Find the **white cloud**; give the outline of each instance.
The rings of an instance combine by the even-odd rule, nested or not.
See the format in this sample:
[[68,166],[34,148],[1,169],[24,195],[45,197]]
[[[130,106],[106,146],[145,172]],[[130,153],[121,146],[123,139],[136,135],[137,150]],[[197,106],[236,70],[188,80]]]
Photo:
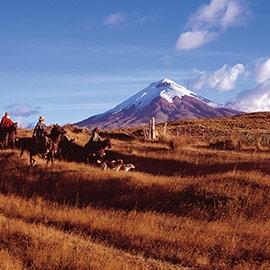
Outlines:
[[13,122],[17,122],[19,127],[24,128],[31,128],[33,127],[33,123],[29,123],[25,118],[31,117],[31,116],[39,114],[41,109],[38,107],[33,107],[28,105],[22,104],[11,104],[6,106],[6,111],[9,111],[11,115],[11,118]]
[[270,58],[267,59],[267,60],[261,63],[256,64],[255,69],[255,79],[257,83],[261,83],[268,79],[270,79]]
[[247,112],[270,111],[270,79],[265,81],[264,82],[264,83],[258,85],[253,89],[247,90],[240,93],[236,98],[236,99],[225,105],[234,109],[246,112]]
[[224,15],[226,11],[226,6],[228,5],[228,1],[226,0],[212,0],[209,5],[204,5],[198,8],[198,9],[190,18],[188,24],[189,25],[194,29],[206,29],[220,24]]
[[216,71],[211,75],[207,75],[203,72],[194,71],[198,74],[199,74],[200,78],[195,81],[193,86],[195,89],[199,89],[203,87],[206,84],[210,85],[211,88],[219,91],[222,92],[234,89],[235,88],[235,84],[239,76],[245,72],[245,67],[241,64],[237,64],[232,67],[229,67],[231,66],[225,64],[222,68]]
[[242,12],[244,12],[244,6],[242,6],[240,1],[228,1],[228,3],[225,11],[222,17],[221,18],[220,25],[221,23],[222,28],[226,29],[231,26],[237,25],[241,25],[244,21],[245,20],[243,16]]
[[203,44],[209,43],[210,42],[215,38],[216,34],[208,31],[189,31],[180,35],[177,41],[176,45],[176,49],[182,48],[180,49],[182,50],[186,50],[193,49],[199,47]]
[[122,25],[134,27],[135,26],[140,26],[150,22],[155,18],[155,16],[150,14],[149,15],[141,16],[139,14],[135,13],[124,13],[118,12],[120,13],[113,13],[104,18],[103,23],[103,25],[110,26],[115,26]]
[[114,13],[112,14],[111,14],[105,18],[103,24],[106,25],[118,25],[124,21],[125,17],[122,13]]
[[[212,0],[210,4],[201,6],[190,18],[187,25],[191,30],[183,33],[180,35],[175,46],[177,50],[187,50],[199,47],[213,40],[217,35],[217,33],[220,33],[230,27],[243,24],[243,23],[247,18],[248,11],[245,3],[241,0]],[[193,44],[193,46],[188,44]]]
[[40,112],[40,108],[38,107],[34,107],[34,108],[28,105],[18,104],[11,104],[7,106],[7,110],[10,111],[11,114],[15,116],[22,117],[22,116],[26,117],[37,114]]

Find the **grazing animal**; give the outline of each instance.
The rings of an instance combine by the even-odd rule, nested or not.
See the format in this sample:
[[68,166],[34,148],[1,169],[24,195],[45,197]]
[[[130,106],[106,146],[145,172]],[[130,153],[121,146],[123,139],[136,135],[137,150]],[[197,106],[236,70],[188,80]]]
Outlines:
[[118,160],[106,161],[107,167],[113,170],[118,172],[121,168],[123,164],[123,160],[121,159],[116,159]]
[[35,138],[23,138],[19,139],[17,145],[21,150],[21,157],[26,149],[29,153],[30,157],[30,166],[34,166],[36,163],[35,159],[32,157],[38,154],[46,155],[47,159],[47,165],[50,160],[53,167],[53,160],[58,148],[58,145],[60,141],[63,134],[65,134],[65,130],[57,124],[55,124],[52,129],[45,144],[36,143],[34,139]]
[[13,126],[0,128],[0,144],[1,148],[5,148],[10,147],[15,148],[15,144],[17,136],[17,122],[13,123],[12,125]]
[[134,164],[131,163],[125,164],[123,160],[121,159],[116,159],[118,160],[106,161],[107,167],[113,170],[113,171],[117,171],[117,172],[121,170],[122,171],[129,172],[127,171],[134,170],[135,168]]
[[134,170],[135,168],[134,164],[130,163],[126,164],[123,164],[120,169],[126,172],[131,171],[129,170]]

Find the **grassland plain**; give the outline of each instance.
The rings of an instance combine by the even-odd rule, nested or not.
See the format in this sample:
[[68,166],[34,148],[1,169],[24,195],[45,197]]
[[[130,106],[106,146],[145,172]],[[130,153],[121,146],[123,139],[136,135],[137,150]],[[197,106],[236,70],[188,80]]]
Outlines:
[[[129,172],[102,171],[98,168],[85,164],[56,160],[54,167],[46,166],[46,161],[39,157],[36,167],[29,167],[29,156],[25,153],[22,158],[18,149],[0,149],[0,269],[175,269],[270,269],[270,132],[269,127],[270,113],[257,113],[228,118],[180,121],[157,125],[157,140],[143,140],[145,129],[140,128],[104,131],[104,135],[110,135],[112,140],[112,149],[107,151],[106,159],[121,158],[128,163],[133,163],[136,167],[135,171]],[[66,132],[79,144],[84,145],[89,138],[90,130],[67,125]],[[30,130],[18,130],[18,137],[31,136]]]

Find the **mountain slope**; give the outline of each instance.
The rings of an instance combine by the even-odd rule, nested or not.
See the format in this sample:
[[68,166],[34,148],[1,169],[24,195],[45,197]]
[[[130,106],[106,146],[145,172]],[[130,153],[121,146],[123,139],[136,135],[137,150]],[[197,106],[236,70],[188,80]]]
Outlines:
[[148,123],[150,117],[154,117],[157,123],[165,122],[180,119],[194,119],[211,117],[212,118],[236,115],[241,113],[237,111],[223,107],[199,96],[195,93],[169,79],[164,79],[151,84],[147,87],[112,109],[104,113],[93,116],[74,124],[78,126],[85,126],[88,128],[92,128],[98,126],[103,129],[106,129],[137,126],[143,123]]

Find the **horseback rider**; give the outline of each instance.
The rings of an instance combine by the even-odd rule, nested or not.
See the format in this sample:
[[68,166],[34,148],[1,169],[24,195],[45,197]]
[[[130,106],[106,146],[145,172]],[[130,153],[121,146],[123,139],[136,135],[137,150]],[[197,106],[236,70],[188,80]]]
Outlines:
[[95,143],[101,141],[100,133],[100,129],[97,127],[96,126],[92,132],[91,138],[90,138],[89,142]]
[[92,154],[96,154],[94,153],[96,152],[98,147],[97,146],[98,144],[101,140],[100,133],[100,129],[97,127],[95,127],[92,132],[92,134],[87,144],[88,145],[88,149],[92,149],[90,150]]
[[1,128],[11,127],[14,123],[13,122],[10,118],[10,114],[9,112],[5,112],[5,115],[2,117],[0,125]]
[[48,136],[49,135],[47,131],[47,127],[45,123],[45,117],[40,115],[39,120],[35,127],[33,132],[33,136],[35,144],[41,144],[42,146],[46,146],[47,139],[46,139]]
[[8,147],[9,145],[13,147],[15,146],[15,136],[17,136],[12,133],[16,131],[12,128],[18,123],[14,123],[10,118],[10,114],[9,112],[5,112],[5,113],[1,120],[0,127],[0,146],[3,147]]

